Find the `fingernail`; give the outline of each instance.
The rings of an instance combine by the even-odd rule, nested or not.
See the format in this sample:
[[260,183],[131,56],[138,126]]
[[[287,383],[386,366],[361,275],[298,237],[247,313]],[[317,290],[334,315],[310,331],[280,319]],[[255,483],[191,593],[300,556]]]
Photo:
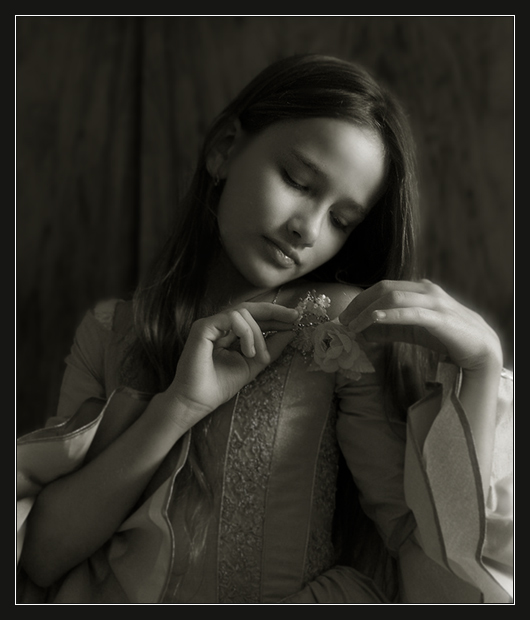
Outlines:
[[355,319],[349,323],[348,326],[348,330],[354,332],[356,331],[356,327],[358,323],[357,319]]
[[383,320],[387,317],[386,312],[385,312],[381,310],[377,310],[372,313],[373,320],[377,322],[378,321]]

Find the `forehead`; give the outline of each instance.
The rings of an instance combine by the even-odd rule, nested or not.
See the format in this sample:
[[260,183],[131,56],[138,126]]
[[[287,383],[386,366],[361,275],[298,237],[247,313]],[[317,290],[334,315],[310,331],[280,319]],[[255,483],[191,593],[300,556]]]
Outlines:
[[283,121],[271,125],[259,136],[262,148],[276,156],[292,161],[317,179],[330,184],[338,193],[343,194],[360,204],[368,206],[377,198],[383,187],[387,168],[384,145],[380,137],[375,131],[344,120],[323,118],[306,119]]

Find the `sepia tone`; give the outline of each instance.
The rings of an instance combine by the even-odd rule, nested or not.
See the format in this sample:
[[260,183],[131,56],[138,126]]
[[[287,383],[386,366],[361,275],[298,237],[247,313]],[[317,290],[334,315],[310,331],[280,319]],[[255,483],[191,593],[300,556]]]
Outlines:
[[502,336],[508,367],[513,361],[513,17],[379,17],[357,16],[321,17],[153,17],[95,17],[18,17],[16,22],[17,308],[17,434],[25,433],[41,425],[55,410],[64,364],[77,325],[88,308],[105,297],[130,297],[137,281],[162,244],[194,168],[195,159],[207,126],[228,101],[260,70],[278,58],[301,52],[329,53],[360,62],[384,81],[400,98],[411,117],[418,145],[424,212],[425,265],[427,275],[466,304],[480,311]]

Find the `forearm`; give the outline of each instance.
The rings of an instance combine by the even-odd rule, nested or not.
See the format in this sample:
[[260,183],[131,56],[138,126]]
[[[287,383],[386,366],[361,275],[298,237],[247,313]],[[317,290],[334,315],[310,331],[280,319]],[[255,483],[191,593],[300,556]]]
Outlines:
[[497,356],[492,358],[490,362],[483,368],[475,370],[463,370],[462,383],[459,398],[468,419],[473,437],[480,470],[485,499],[487,499],[490,479],[492,461],[496,419],[496,408],[502,363],[501,358]]
[[178,439],[186,432],[188,427],[179,425],[176,420],[189,418],[182,405],[177,404],[164,393],[154,397],[140,418],[99,455],[80,469],[46,486],[37,498],[28,520],[26,536],[21,562],[32,579],[40,585],[46,586],[52,583],[68,570],[92,554],[106,542],[119,527],[138,499],[161,462]]

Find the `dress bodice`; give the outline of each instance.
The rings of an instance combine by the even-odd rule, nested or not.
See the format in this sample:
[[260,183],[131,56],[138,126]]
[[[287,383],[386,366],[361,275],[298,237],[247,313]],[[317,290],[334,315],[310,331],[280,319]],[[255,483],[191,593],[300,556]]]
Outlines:
[[[187,566],[185,577],[180,561],[174,577],[174,589],[170,587],[169,599],[175,594],[180,602],[205,600],[205,591],[222,603],[244,603],[275,602],[301,589],[303,585],[332,566],[335,560],[332,532],[339,450],[335,434],[336,413],[332,376],[313,377],[310,387],[302,380],[308,370],[294,349],[290,349],[241,391],[238,396],[214,413],[202,432],[199,457],[209,478],[209,523],[202,554]],[[172,507],[172,519],[185,523],[186,501],[195,501],[184,494]],[[194,570],[201,574],[201,580],[193,575]],[[208,557],[206,567],[202,556]]]
[[[281,356],[238,394],[180,440],[162,464],[135,509],[108,543],[47,593],[49,602],[222,603],[381,603],[386,601],[374,583],[349,566],[337,566],[332,534],[338,462],[342,451],[359,492],[361,506],[376,526],[388,550],[402,562],[404,602],[508,602],[505,539],[494,536],[499,516],[498,490],[508,479],[509,462],[495,464],[489,504],[481,505],[481,486],[469,430],[451,382],[435,385],[429,397],[411,409],[408,424],[390,419],[382,404],[382,390],[375,374],[351,380],[333,372],[309,371],[306,357],[295,347],[288,347]],[[57,419],[19,441],[20,539],[22,543],[25,521],[37,493],[47,483],[81,465],[88,451],[101,448],[139,416],[151,397],[121,386],[119,368],[128,341],[107,319],[113,312],[99,316],[89,313],[78,330],[68,362]],[[462,524],[451,521],[454,511],[446,510],[446,496],[477,511],[471,528],[466,526],[467,545],[465,555],[455,533],[463,531]],[[509,444],[509,380],[506,376],[499,402],[499,427],[498,454]],[[200,462],[209,484],[209,492],[199,492],[184,481],[195,458]],[[457,481],[444,477],[444,459],[448,449],[463,476]],[[89,399],[99,399],[103,407],[88,416],[82,405]]]

